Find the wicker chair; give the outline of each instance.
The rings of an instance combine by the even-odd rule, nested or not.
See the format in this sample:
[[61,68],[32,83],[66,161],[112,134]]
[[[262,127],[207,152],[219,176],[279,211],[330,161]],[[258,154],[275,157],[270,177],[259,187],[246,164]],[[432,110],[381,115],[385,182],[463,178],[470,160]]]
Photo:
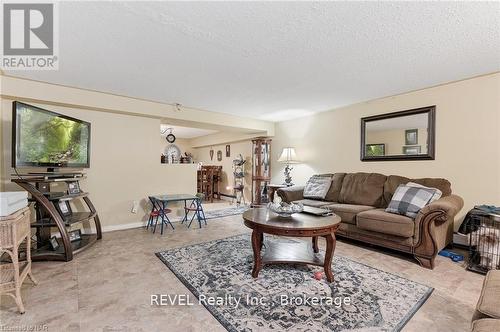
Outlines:
[[[5,217],[0,217],[0,253],[7,253],[10,257],[12,263],[6,263],[0,264],[0,295],[10,295],[15,301],[21,314],[25,311],[21,296],[21,287],[27,275],[36,286],[37,283],[32,274],[31,267],[31,250],[30,209],[27,207],[20,210],[15,213]],[[26,239],[26,260],[19,262],[19,247]]]

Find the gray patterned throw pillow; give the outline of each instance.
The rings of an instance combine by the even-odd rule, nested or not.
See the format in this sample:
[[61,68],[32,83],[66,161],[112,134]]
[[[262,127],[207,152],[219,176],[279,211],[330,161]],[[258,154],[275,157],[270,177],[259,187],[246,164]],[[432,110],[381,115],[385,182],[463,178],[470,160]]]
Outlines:
[[332,178],[327,176],[312,176],[307,182],[304,189],[303,197],[310,199],[324,199],[329,189],[331,184]]
[[399,185],[394,194],[388,206],[385,211],[388,212],[407,216],[413,219],[415,219],[419,211],[428,204],[436,193],[436,189],[428,188],[423,188],[405,185]]

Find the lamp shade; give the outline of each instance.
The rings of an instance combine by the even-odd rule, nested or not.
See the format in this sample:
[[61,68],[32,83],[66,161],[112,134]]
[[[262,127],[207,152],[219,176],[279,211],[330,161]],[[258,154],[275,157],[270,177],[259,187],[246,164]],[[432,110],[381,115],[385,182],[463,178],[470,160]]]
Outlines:
[[282,152],[278,160],[278,162],[291,163],[299,163],[295,150],[293,147],[286,147],[284,148],[283,148]]

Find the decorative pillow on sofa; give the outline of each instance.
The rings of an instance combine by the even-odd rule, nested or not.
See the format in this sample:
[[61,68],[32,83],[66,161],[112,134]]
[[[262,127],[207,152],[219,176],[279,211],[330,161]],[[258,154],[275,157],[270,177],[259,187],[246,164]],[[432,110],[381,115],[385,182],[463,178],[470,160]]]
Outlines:
[[385,211],[388,212],[407,216],[413,219],[415,219],[419,211],[430,202],[432,198],[436,193],[436,189],[426,188],[404,185],[399,185],[394,194],[388,206]]
[[304,189],[303,197],[310,199],[324,199],[330,187],[332,179],[331,176],[312,176],[307,182]]
[[429,202],[430,203],[431,203],[437,200],[442,197],[443,194],[442,191],[436,188],[428,187],[417,183],[411,182],[409,182],[405,185],[409,186],[423,188],[432,189],[430,190],[435,190],[435,194],[434,194]]

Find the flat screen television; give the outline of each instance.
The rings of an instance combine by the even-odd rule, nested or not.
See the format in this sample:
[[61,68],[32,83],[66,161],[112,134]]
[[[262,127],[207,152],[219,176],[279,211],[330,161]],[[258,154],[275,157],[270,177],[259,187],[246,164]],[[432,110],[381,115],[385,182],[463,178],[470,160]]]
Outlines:
[[46,167],[50,169],[62,167],[81,168],[90,168],[90,142],[91,124],[87,122],[16,101],[13,104],[12,151],[12,167]]

